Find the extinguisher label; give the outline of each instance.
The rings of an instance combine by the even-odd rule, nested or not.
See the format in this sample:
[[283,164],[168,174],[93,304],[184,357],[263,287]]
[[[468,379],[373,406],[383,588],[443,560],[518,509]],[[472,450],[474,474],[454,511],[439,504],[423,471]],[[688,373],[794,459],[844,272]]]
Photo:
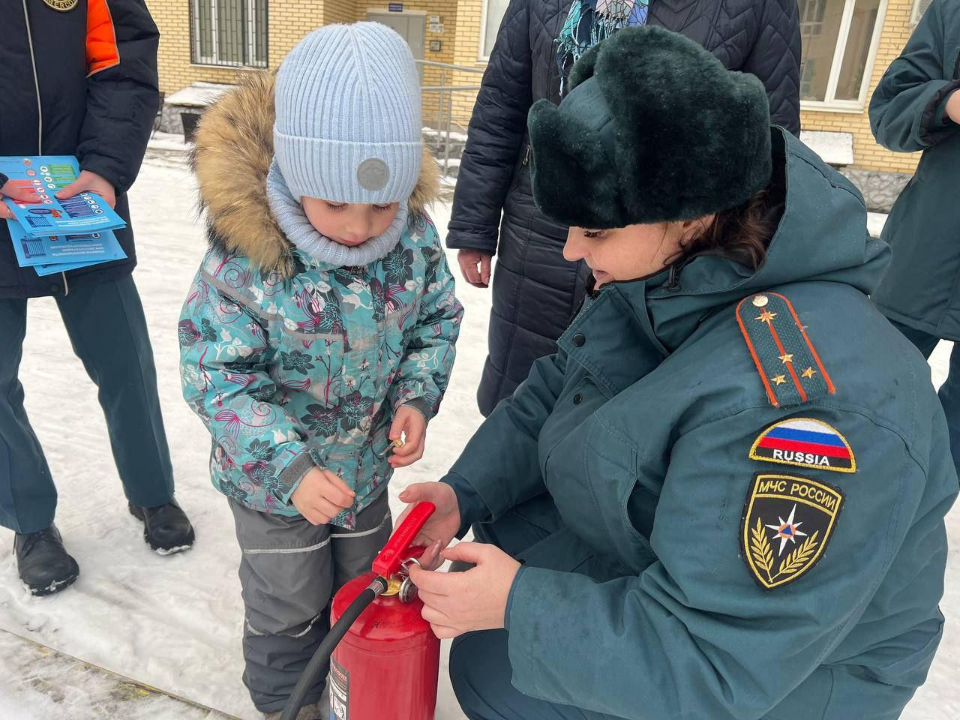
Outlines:
[[335,661],[331,660],[329,679],[330,693],[329,693],[331,709],[330,720],[349,720],[349,689],[350,677],[349,672]]

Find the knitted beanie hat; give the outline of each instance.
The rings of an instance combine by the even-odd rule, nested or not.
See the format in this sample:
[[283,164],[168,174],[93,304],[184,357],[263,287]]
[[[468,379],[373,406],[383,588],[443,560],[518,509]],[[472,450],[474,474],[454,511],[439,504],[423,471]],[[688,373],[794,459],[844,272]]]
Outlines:
[[362,21],[354,24],[325,26],[309,34],[286,56],[279,70],[276,84],[275,159],[293,198],[310,197],[345,203],[388,203],[406,201],[412,194],[419,177],[422,157],[420,84],[412,53],[401,36],[383,24]]
[[768,100],[762,83],[753,75],[728,71],[713,55],[686,37],[657,27],[625,28],[584,54],[571,71],[569,93],[558,106],[541,99],[531,109],[528,120],[532,149],[533,197],[543,212],[559,223],[593,229],[606,229],[668,221],[690,220],[739,206],[768,185],[772,174],[772,146]]

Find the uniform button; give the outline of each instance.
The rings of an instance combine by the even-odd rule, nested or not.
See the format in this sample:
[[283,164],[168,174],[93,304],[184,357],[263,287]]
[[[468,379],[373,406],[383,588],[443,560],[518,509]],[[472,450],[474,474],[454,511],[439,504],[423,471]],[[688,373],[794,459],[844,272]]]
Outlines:
[[575,405],[577,405],[581,404],[583,400],[583,395],[580,393],[578,393],[574,396],[573,401]]
[[575,347],[582,347],[586,341],[585,336],[581,333],[577,333],[572,337],[572,342]]

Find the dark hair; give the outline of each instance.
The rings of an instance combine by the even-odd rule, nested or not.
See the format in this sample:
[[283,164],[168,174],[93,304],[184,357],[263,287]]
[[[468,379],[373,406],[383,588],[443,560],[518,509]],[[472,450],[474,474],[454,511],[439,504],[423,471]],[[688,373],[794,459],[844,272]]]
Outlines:
[[696,235],[681,242],[679,254],[674,262],[682,265],[702,254],[719,254],[754,270],[758,269],[764,262],[768,246],[776,226],[769,218],[768,207],[768,190],[762,190],[754,195],[745,203],[732,209],[717,213],[712,223]]

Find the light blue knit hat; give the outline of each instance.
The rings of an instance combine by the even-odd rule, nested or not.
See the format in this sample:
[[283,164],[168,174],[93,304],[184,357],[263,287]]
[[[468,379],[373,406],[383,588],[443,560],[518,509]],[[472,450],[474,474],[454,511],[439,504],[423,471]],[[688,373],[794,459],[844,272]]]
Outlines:
[[422,158],[420,83],[412,53],[403,38],[387,26],[372,21],[325,26],[309,34],[286,56],[279,69],[276,85],[275,158],[291,194],[298,199],[305,196],[345,203],[388,203],[405,201],[412,195],[419,177]]

